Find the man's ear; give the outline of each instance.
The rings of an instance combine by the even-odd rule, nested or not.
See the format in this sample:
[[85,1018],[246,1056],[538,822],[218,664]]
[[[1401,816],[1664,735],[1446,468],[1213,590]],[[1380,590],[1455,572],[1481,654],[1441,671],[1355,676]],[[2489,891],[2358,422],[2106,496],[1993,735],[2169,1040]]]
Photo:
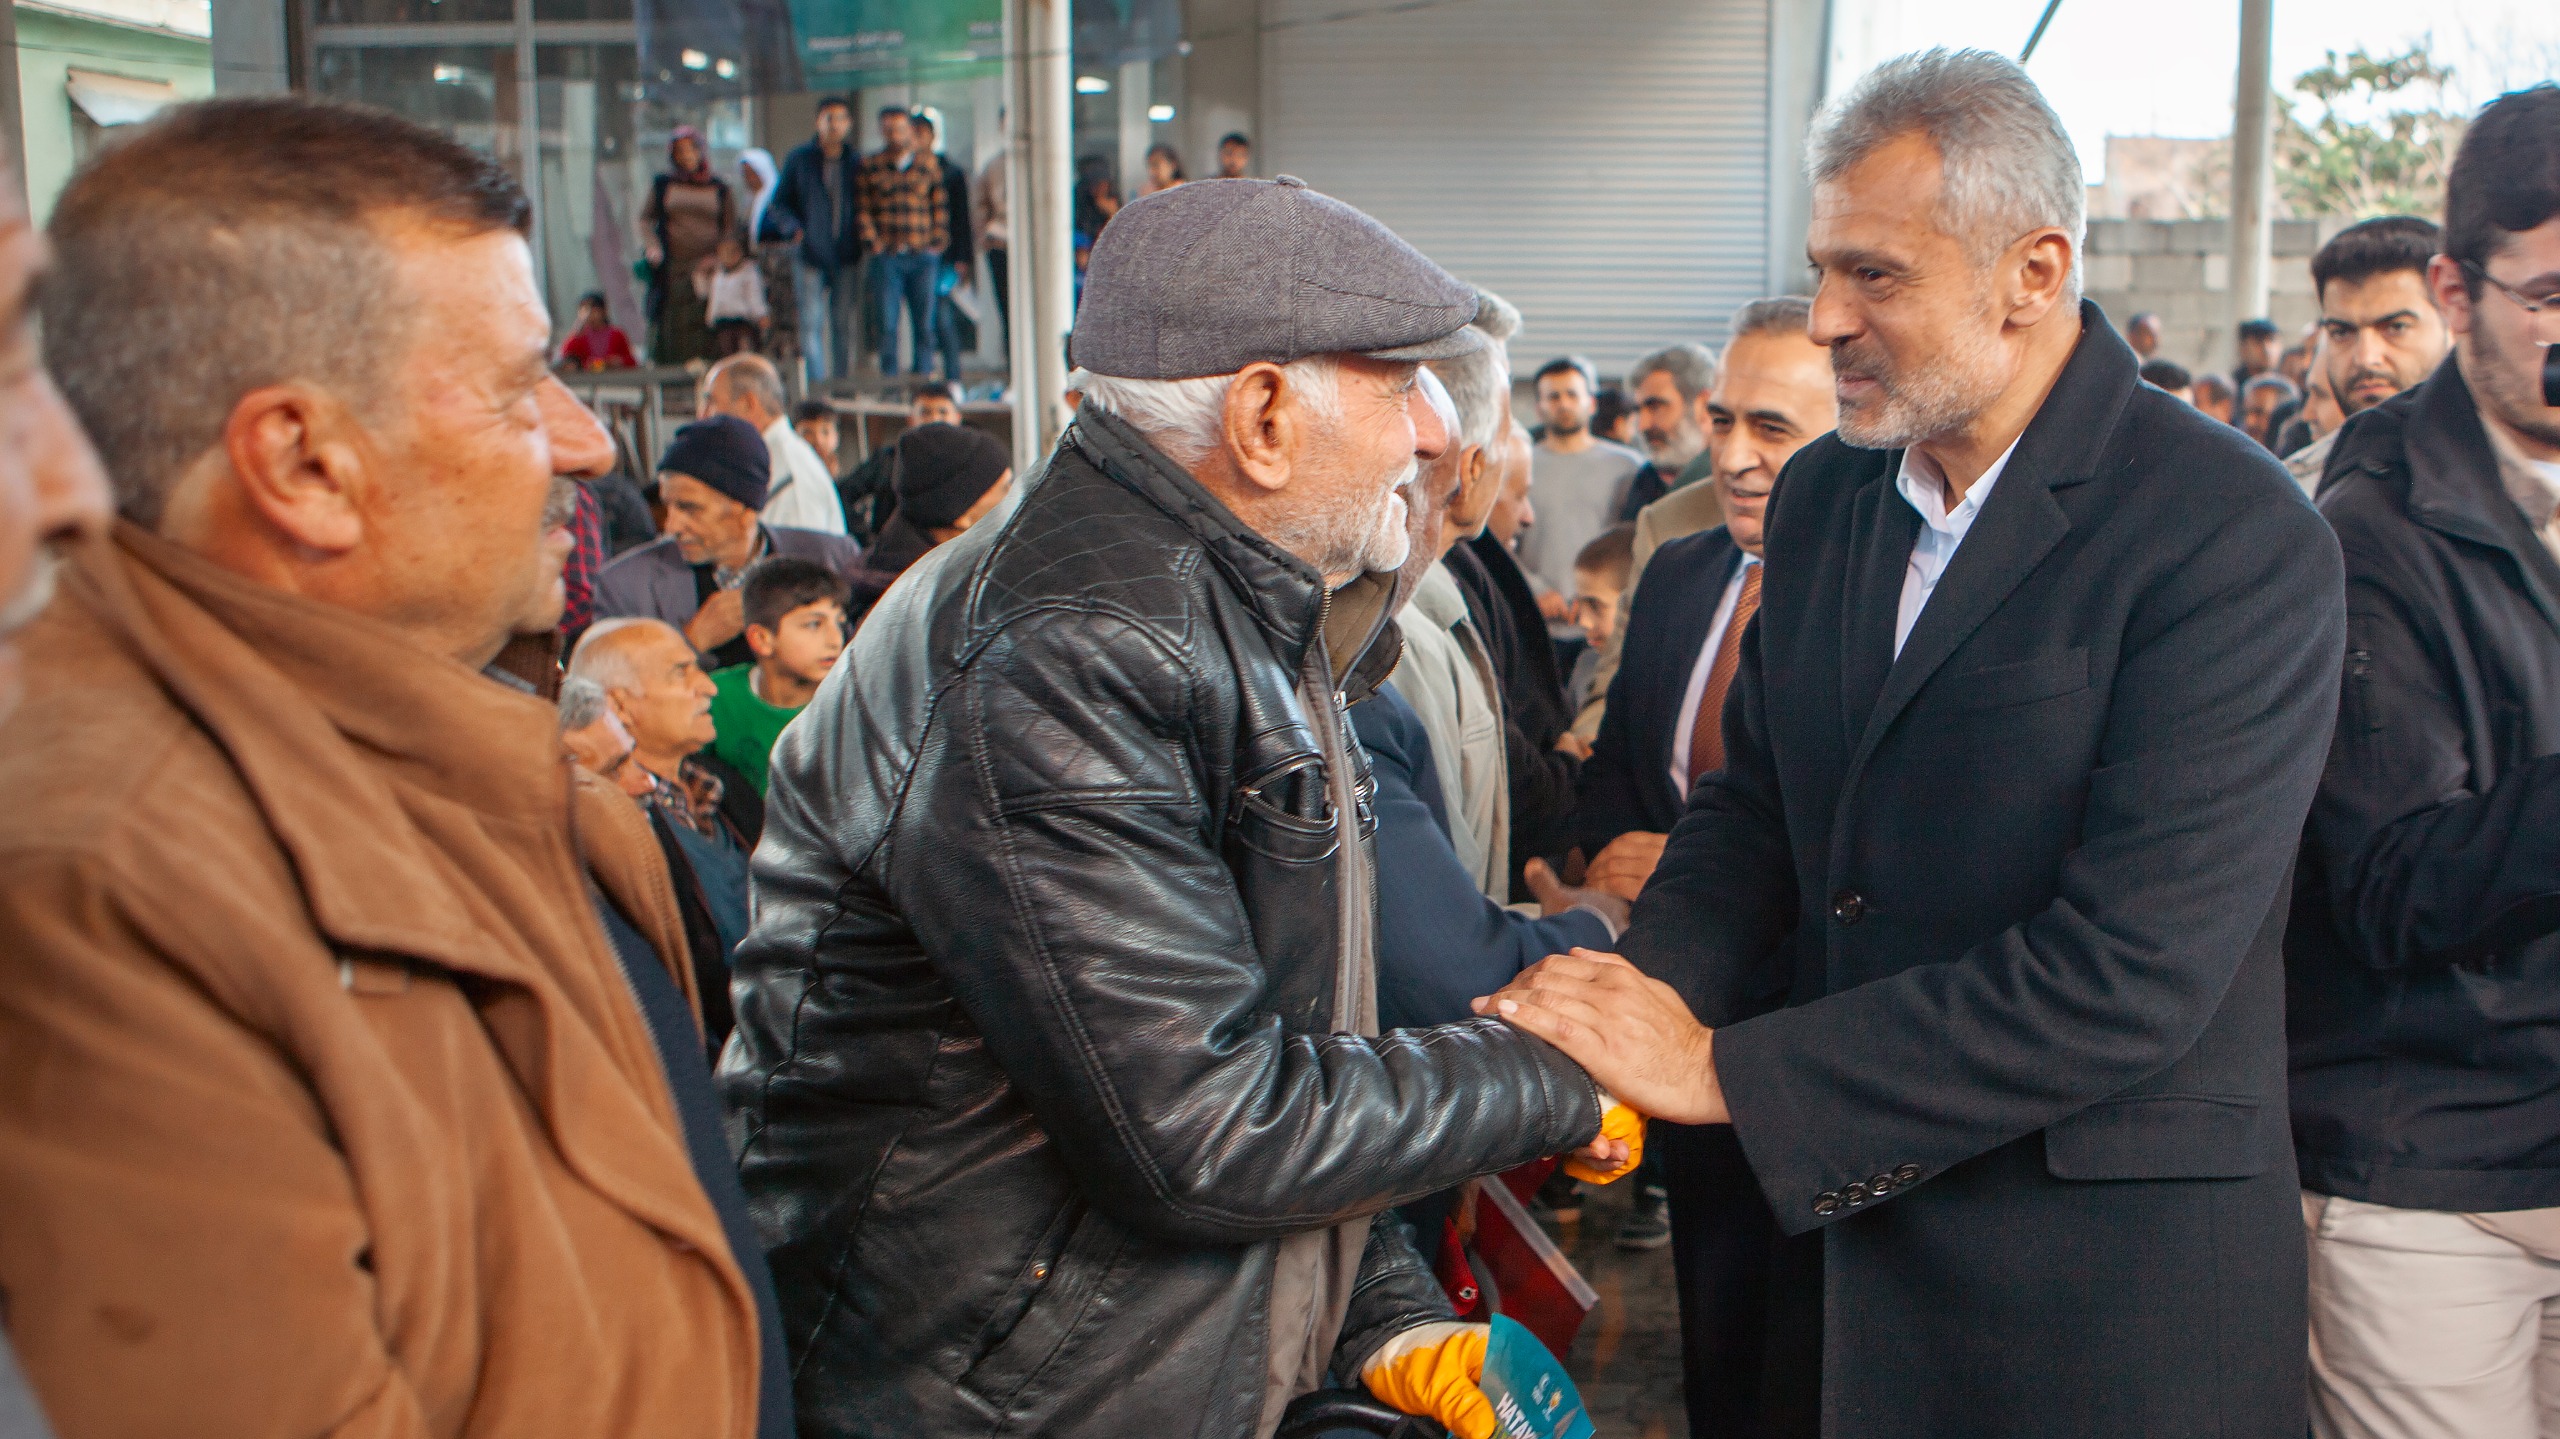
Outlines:
[[2432,297],[2450,332],[2456,335],[2467,335],[2471,328],[2473,298],[2467,276],[2458,260],[2440,253],[2431,259],[2427,273],[2427,282]]
[[1499,483],[1499,472],[1494,468],[1488,447],[1470,444],[1464,446],[1457,466],[1458,488],[1450,507],[1462,514],[1477,514],[1488,506],[1487,490]]
[[1294,457],[1306,417],[1301,397],[1280,365],[1259,361],[1238,372],[1227,388],[1221,415],[1228,457],[1248,483],[1273,494],[1285,487],[1292,475]]
[[2056,227],[2047,227],[2028,234],[2015,244],[2007,273],[2012,287],[2008,295],[2011,323],[2025,329],[2041,322],[2062,299],[2073,265],[2073,245],[2067,233]]
[[363,427],[340,398],[303,381],[253,389],[235,404],[222,431],[222,446],[236,485],[248,506],[297,547],[328,557],[355,550],[364,538],[366,507],[375,500]]

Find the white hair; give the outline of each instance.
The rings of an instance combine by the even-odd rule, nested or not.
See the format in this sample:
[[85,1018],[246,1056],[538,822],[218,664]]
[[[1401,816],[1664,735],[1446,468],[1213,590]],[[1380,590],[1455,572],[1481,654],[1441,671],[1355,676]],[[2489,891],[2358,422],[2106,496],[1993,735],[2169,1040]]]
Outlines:
[[[1171,380],[1113,377],[1079,368],[1068,377],[1065,388],[1079,392],[1085,402],[1123,419],[1171,459],[1185,466],[1201,464],[1221,446],[1223,435],[1223,403],[1234,374]],[[1281,366],[1291,386],[1303,394],[1310,409],[1330,424],[1341,416],[1338,361],[1332,356],[1311,356]]]
[[592,679],[572,676],[563,680],[558,699],[558,728],[563,734],[583,729],[594,723],[608,707],[607,691]]
[[2071,237],[2074,261],[2064,295],[2075,302],[2081,290],[2080,253],[2085,244],[2085,184],[2077,153],[2057,116],[2023,68],[2005,56],[1983,50],[1935,48],[1891,59],[1871,71],[1817,117],[1806,140],[1807,177],[1816,185],[1831,182],[1892,140],[1915,133],[1929,139],[1940,155],[1943,177],[1942,218],[1950,232],[1962,239],[1978,262],[1986,265],[2025,233],[2044,227],[2060,228]]
[[1677,342],[1638,358],[1626,371],[1626,383],[1631,388],[1639,385],[1653,373],[1663,373],[1670,377],[1682,401],[1691,402],[1716,386],[1720,360],[1714,350],[1698,342]]
[[1473,324],[1493,342],[1473,353],[1451,360],[1430,362],[1459,414],[1458,444],[1488,450],[1503,438],[1501,428],[1505,411],[1503,401],[1512,384],[1507,342],[1521,327],[1519,310],[1497,295],[1480,287],[1477,291],[1479,309]]
[[650,627],[682,639],[682,632],[662,621],[651,617],[627,616],[599,620],[584,632],[572,653],[565,671],[569,682],[588,681],[605,691],[638,689],[642,679],[630,657],[631,639],[616,641],[613,637]]
[[1751,301],[1738,308],[1729,324],[1729,343],[1753,335],[1768,334],[1787,335],[1810,339],[1811,302],[1806,297],[1789,295],[1764,298]]

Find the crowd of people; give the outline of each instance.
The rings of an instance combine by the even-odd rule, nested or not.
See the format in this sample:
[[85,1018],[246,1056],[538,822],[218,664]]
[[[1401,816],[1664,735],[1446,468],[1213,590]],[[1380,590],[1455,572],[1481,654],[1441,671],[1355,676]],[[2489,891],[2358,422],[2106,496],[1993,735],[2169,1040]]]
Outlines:
[[[2441,1439],[2550,1434],[2560,1395],[2560,362],[2560,86],[2503,96],[2465,132],[2442,216],[2367,219],[2313,257],[2320,322],[2300,345],[2253,321],[2228,378],[2169,365],[2151,316],[2116,325],[2078,293],[2085,192],[2069,137],[2017,65],[1977,51],[1891,60],[1827,106],[1808,138],[1815,292],[1742,305],[1716,348],[1676,339],[1610,377],[1569,356],[1514,379],[1519,310],[1304,183],[1155,165],[1157,185],[1096,223],[1071,348],[1077,417],[1033,476],[928,382],[897,440],[841,474],[838,412],[790,399],[765,343],[784,314],[840,374],[861,270],[925,369],[951,246],[996,243],[909,110],[861,157],[836,100],[741,220],[686,134],[651,211],[664,272],[711,283],[656,299],[657,341],[705,346],[696,407],[640,483],[552,368],[630,355],[600,302],[556,345],[532,274],[526,197],[493,161],[387,113],[286,97],[175,106],[83,167],[44,232],[0,214],[0,779],[16,798],[0,825],[0,1434],[1337,1436],[1410,1416],[1490,1439],[1494,1305],[1472,1251],[1478,1180],[1522,1173],[1559,1217],[1588,1183],[1637,1186],[1619,1244],[1672,1251],[1695,1436],[2196,1434]],[[766,293],[746,233],[791,243],[792,304]]]
[[[812,383],[853,375],[858,357],[868,354],[883,377],[904,371],[958,385],[981,312],[974,298],[980,256],[986,258],[996,326],[1009,326],[1008,199],[1001,156],[976,177],[943,150],[940,117],[931,106],[887,105],[876,116],[881,148],[866,155],[858,147],[851,101],[830,95],[817,103],[812,137],[777,161],[760,147],[741,153],[738,188],[714,172],[700,131],[680,125],[670,138],[668,162],[642,208],[647,357],[661,366],[702,365],[743,351],[802,363]],[[556,352],[559,364],[584,371],[628,367],[641,362],[629,332],[615,324],[602,291],[580,300],[577,326]]]

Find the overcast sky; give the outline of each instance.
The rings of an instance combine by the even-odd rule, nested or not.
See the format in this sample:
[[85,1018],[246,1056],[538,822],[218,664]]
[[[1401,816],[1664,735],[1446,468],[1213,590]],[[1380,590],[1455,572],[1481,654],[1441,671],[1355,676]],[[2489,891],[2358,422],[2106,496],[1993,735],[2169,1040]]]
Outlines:
[[[2064,0],[2028,67],[2071,131],[2091,183],[2101,179],[2104,136],[2111,135],[2227,136],[2236,67],[2238,0]],[[2324,50],[2395,52],[2432,29],[2436,55],[2458,72],[2448,99],[2458,108],[2474,108],[2507,88],[2560,75],[2560,2],[2539,0],[2276,0],[2273,73],[2280,93],[2295,76],[2322,63]],[[1835,89],[1883,57],[1934,44],[1976,46],[2018,54],[2043,7],[2043,0],[1836,0],[1831,76]]]

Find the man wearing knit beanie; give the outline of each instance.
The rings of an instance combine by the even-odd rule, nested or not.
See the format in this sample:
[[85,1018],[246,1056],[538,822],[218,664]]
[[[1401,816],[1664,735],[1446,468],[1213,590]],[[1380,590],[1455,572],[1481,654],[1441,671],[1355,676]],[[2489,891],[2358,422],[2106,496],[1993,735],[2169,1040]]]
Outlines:
[[814,560],[850,578],[861,569],[861,549],[844,536],[763,524],[759,517],[770,484],[770,460],[764,441],[751,423],[730,415],[714,415],[680,427],[660,456],[658,477],[667,533],[657,541],[619,556],[601,571],[596,590],[596,617],[652,617],[674,626],[716,666],[748,662],[740,584],[747,568],[770,553]]
[[901,573],[930,549],[954,538],[1002,506],[1011,493],[1012,471],[1007,447],[983,431],[961,425],[938,423],[911,428],[893,447],[892,486],[897,506],[865,559],[874,572]]

